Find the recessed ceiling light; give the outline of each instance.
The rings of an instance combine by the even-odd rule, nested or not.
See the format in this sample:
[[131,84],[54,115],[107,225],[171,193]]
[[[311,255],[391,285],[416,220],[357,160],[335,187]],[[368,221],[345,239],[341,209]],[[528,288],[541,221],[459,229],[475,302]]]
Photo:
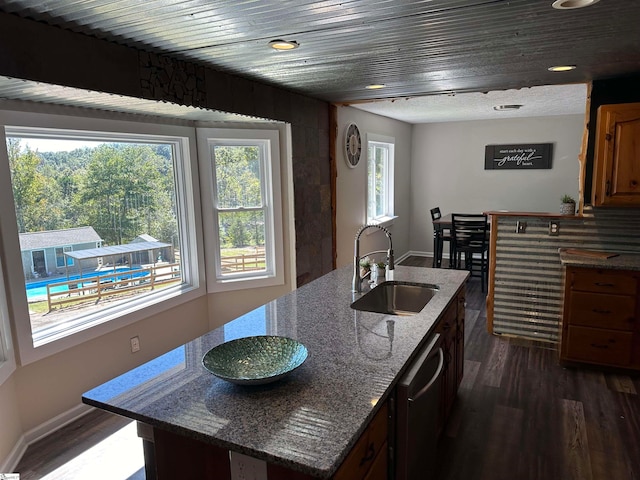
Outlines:
[[269,46],[274,49],[278,51],[285,51],[295,49],[299,47],[298,43],[294,41],[273,40],[269,42]]
[[521,108],[523,105],[517,104],[507,104],[505,105],[498,105],[493,107],[494,110],[499,111],[517,110]]
[[585,7],[590,6],[598,2],[600,0],[557,0],[552,3],[552,7],[558,9],[572,9],[581,8]]
[[559,65],[557,66],[553,66],[548,68],[549,71],[554,72],[563,72],[570,71],[576,69],[576,65]]
[[373,90],[385,88],[387,86],[384,84],[371,84],[364,87],[367,89]]

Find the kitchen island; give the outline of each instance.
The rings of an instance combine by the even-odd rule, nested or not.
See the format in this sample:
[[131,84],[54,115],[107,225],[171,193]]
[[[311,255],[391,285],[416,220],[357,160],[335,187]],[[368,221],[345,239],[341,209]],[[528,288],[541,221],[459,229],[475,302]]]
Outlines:
[[[377,413],[384,407],[396,384],[424,343],[435,331],[445,312],[464,309],[464,286],[468,271],[397,266],[394,272],[394,280],[435,284],[440,288],[422,311],[413,316],[399,316],[357,311],[350,308],[351,302],[362,295],[351,293],[352,268],[347,267],[336,270],[304,286],[84,394],[82,398],[84,403],[136,420],[152,434],[146,434],[145,462],[156,461],[159,479],[168,467],[185,474],[179,478],[189,478],[189,468],[201,469],[192,478],[229,463],[229,450],[267,462],[270,467],[293,473],[289,478],[332,478]],[[202,365],[202,355],[218,344],[240,337],[264,334],[286,336],[297,340],[307,347],[309,356],[303,365],[281,380],[267,385],[242,386],[229,383],[210,374]],[[202,457],[197,451],[209,448],[208,458],[195,467],[189,455]],[[269,469],[269,478],[282,478],[282,473],[277,477]],[[147,465],[147,471],[154,473],[155,465]],[[217,478],[230,478],[226,473]]]

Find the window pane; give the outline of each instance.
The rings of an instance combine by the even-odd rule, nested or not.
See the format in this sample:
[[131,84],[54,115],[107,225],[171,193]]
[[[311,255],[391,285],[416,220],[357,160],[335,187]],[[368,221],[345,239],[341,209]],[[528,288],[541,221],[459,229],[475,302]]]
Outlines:
[[63,141],[44,138],[6,136],[27,296],[34,338],[43,331],[57,325],[71,326],[87,314],[118,305],[181,282],[179,225],[176,213],[176,192],[174,176],[174,144],[96,141],[92,142],[67,138]]
[[73,258],[69,256],[65,256],[64,253],[71,251],[71,247],[64,247],[55,249],[56,261],[56,267],[64,267],[66,262],[66,266],[73,266]]
[[218,208],[236,208],[240,207],[253,208],[262,206],[260,163],[260,148],[256,146],[215,146],[214,150]]
[[266,271],[265,238],[265,213],[261,211],[237,212],[219,212],[219,228],[221,268],[222,275],[229,275],[244,272]]
[[369,148],[368,169],[368,196],[367,215],[369,219],[373,219],[378,218],[387,214],[387,207],[386,196],[387,198],[386,183],[388,151],[385,147],[375,144],[370,144]]
[[385,204],[386,194],[385,182],[387,169],[386,168],[386,157],[387,149],[380,147],[376,147],[375,152],[376,171],[375,184],[376,210],[376,216],[378,217],[386,214],[386,206]]

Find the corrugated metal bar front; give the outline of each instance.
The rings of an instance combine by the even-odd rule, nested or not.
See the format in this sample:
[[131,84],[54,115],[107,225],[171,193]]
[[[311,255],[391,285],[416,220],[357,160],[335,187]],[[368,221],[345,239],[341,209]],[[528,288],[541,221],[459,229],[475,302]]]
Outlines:
[[[520,216],[500,216],[497,220],[497,229],[493,299],[493,334],[507,334],[525,338],[557,343],[562,310],[563,288],[563,272],[558,253],[559,248],[580,248],[597,250],[640,253],[640,210],[619,208],[595,209],[586,209],[582,218]],[[559,234],[554,236],[549,235],[549,221],[559,222]],[[516,233],[517,222],[527,223],[524,233]]]

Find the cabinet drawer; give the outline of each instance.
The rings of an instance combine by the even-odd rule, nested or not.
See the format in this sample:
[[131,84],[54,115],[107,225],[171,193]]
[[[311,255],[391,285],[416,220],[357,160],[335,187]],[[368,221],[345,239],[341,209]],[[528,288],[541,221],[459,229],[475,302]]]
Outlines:
[[445,336],[449,332],[453,330],[457,326],[458,320],[457,304],[455,302],[450,305],[443,315],[441,319],[436,327],[436,333],[444,334]]
[[568,326],[567,351],[567,357],[572,360],[583,361],[600,364],[624,366],[629,365],[631,357],[632,340],[633,334],[629,332],[616,331],[610,330],[576,326]]
[[387,447],[387,443],[385,442],[381,450],[376,457],[371,467],[364,480],[388,480],[388,462]]
[[[381,453],[382,446],[386,446],[388,418],[388,405],[385,403],[358,440],[333,478],[335,480],[353,480],[365,478],[376,458],[378,453],[386,456],[386,451]],[[383,461],[378,457],[377,462]]]
[[617,273],[606,273],[602,271],[572,271],[570,279],[572,290],[576,290],[600,293],[613,293],[621,295],[635,295],[637,287],[637,282],[634,277]]
[[572,292],[570,298],[570,315],[568,320],[570,325],[579,325],[618,330],[632,331],[634,327],[635,315],[635,296],[610,295],[593,293]]

